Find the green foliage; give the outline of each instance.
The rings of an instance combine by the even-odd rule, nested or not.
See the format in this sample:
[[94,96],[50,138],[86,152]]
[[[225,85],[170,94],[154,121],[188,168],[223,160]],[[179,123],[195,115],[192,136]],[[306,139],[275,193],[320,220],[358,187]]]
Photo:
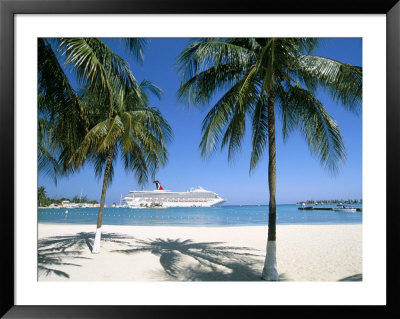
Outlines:
[[[284,139],[293,129],[299,129],[306,141],[312,153],[319,157],[321,164],[331,172],[336,172],[346,156],[342,135],[336,122],[327,112],[322,102],[317,99],[314,94],[317,87],[322,87],[331,93],[333,99],[340,102],[349,109],[357,112],[362,93],[362,68],[316,56],[308,55],[317,44],[317,38],[229,38],[227,39],[205,39],[195,40],[184,49],[178,59],[177,66],[182,75],[178,98],[194,105],[209,103],[215,95],[222,95],[203,120],[202,130],[203,134],[199,147],[203,156],[208,156],[218,148],[228,147],[228,161],[236,152],[240,151],[246,128],[246,122],[251,123],[252,147],[250,162],[250,172],[252,172],[261,159],[265,148],[269,151],[268,169],[269,199],[268,241],[276,242],[276,169],[275,112],[281,117]],[[272,264],[276,265],[275,249],[268,248],[262,278],[277,281],[279,277],[275,267],[265,267]]]
[[[104,170],[106,159],[111,149],[115,149],[113,161],[121,154],[126,170],[134,172],[140,184],[147,183],[149,173],[153,175],[160,165],[164,165],[167,159],[166,144],[172,136],[171,128],[156,108],[148,106],[148,93],[161,97],[162,90],[146,79],[139,84],[134,77],[127,62],[117,55],[102,41],[96,38],[61,38],[47,39],[39,38],[38,43],[38,92],[39,96],[38,147],[38,163],[39,171],[52,176],[56,182],[57,177],[75,172],[88,161],[94,163],[96,175],[100,177]],[[128,52],[138,59],[143,61],[143,49],[147,42],[147,39],[122,39]],[[73,71],[83,87],[78,93],[73,89],[61,66],[62,62]],[[108,177],[108,181],[112,180],[113,166]]]
[[58,205],[62,203],[64,201],[69,201],[73,203],[82,203],[97,204],[99,203],[95,200],[88,200],[87,196],[86,195],[82,196],[75,195],[72,199],[72,200],[69,199],[64,197],[57,199],[47,197],[46,193],[45,188],[44,186],[40,186],[39,188],[38,186],[38,205],[42,207],[44,207],[48,206],[52,204],[56,204]]
[[39,206],[43,204],[43,203],[47,198],[45,188],[44,186],[40,186],[39,188],[38,186],[37,197]]
[[228,160],[240,149],[245,131],[246,117],[249,117],[252,128],[252,150],[250,164],[250,172],[254,169],[261,158],[268,142],[268,126],[267,99],[272,100],[282,122],[284,139],[293,129],[299,129],[307,142],[311,152],[320,158],[321,164],[331,172],[336,172],[346,155],[343,139],[338,124],[326,111],[323,103],[314,96],[317,86],[327,90],[335,101],[342,103],[347,109],[357,113],[361,108],[362,86],[362,68],[323,57],[308,55],[316,46],[319,40],[311,38],[227,38],[225,39],[203,39],[195,40],[184,49],[178,59],[177,66],[182,75],[178,98],[190,104],[198,105],[207,103],[217,94],[223,94],[205,117],[202,129],[203,135],[199,147],[203,156],[208,156],[219,147],[228,147]]
[[[139,84],[134,77],[127,62],[112,51],[102,40],[95,38],[60,38],[58,39],[39,39],[39,79],[38,89],[39,101],[38,150],[39,170],[51,173],[55,177],[75,172],[88,162],[93,164],[97,178],[103,176],[103,182],[97,226],[101,228],[106,190],[112,182],[115,161],[121,157],[127,171],[133,171],[139,185],[146,183],[150,175],[154,177],[155,171],[168,160],[166,145],[172,136],[172,130],[157,108],[148,105],[148,93],[161,97],[162,90],[146,79]],[[139,59],[143,58],[143,46],[148,41],[139,39],[125,39],[126,47],[130,54]],[[73,90],[59,62],[62,56],[66,67],[72,68],[81,86],[78,94]],[[72,202],[80,202],[82,199],[75,196]]]
[[101,92],[88,88],[83,93],[81,99],[89,120],[89,130],[69,158],[67,165],[77,170],[88,161],[94,164],[96,176],[101,177],[105,167],[109,153],[112,149],[114,154],[107,182],[112,182],[114,161],[120,155],[127,171],[134,171],[139,185],[148,182],[149,173],[153,176],[160,165],[165,165],[167,158],[166,144],[172,136],[172,130],[157,108],[146,106],[147,99],[146,89],[155,90],[155,86],[148,81],[139,85],[140,92],[137,96],[134,91],[125,95],[123,99],[113,98],[113,105],[108,105],[108,99],[101,99]]
[[88,203],[89,201],[86,195],[82,196],[75,195],[72,199],[71,202],[74,203]]

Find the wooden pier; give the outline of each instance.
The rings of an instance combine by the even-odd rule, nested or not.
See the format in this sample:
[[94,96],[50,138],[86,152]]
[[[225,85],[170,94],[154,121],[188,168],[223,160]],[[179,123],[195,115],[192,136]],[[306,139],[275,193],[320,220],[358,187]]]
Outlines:
[[[335,209],[332,207],[315,207],[308,206],[304,207],[298,207],[298,210],[323,210],[332,211]],[[356,212],[357,211],[361,212],[363,210],[360,208],[356,208]]]

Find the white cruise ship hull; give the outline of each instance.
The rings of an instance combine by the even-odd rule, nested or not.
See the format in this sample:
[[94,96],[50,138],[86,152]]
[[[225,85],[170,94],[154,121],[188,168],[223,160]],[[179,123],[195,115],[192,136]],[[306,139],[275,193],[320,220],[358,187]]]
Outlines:
[[212,207],[219,206],[225,201],[223,200],[213,202],[209,203],[187,202],[173,202],[163,203],[160,206],[156,205],[154,205],[160,202],[153,202],[154,204],[150,203],[142,202],[134,202],[132,201],[126,204],[130,208],[159,208],[180,207]]
[[181,207],[212,207],[221,205],[225,200],[218,196],[216,193],[199,188],[197,189],[192,189],[187,192],[173,192],[166,190],[142,191],[132,191],[123,199],[129,208],[158,208]]

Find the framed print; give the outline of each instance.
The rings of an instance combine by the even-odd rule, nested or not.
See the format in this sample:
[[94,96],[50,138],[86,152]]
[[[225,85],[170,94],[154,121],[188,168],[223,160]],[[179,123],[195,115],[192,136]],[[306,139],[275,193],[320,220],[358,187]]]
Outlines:
[[[202,2],[200,7],[183,1],[1,1],[1,32],[0,119],[1,123],[3,202],[1,313],[6,318],[108,317],[219,316],[256,310],[306,315],[314,305],[316,314],[328,306],[339,315],[371,310],[384,317],[399,312],[394,300],[396,248],[395,180],[398,176],[400,4],[396,0],[379,3],[372,1],[285,2],[232,4]],[[334,111],[333,103],[342,104],[344,113]],[[335,174],[346,159],[345,174]]]

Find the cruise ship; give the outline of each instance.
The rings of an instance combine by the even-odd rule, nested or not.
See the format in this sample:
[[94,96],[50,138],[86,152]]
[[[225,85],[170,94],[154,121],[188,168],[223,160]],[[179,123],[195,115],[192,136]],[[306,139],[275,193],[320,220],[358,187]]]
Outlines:
[[198,188],[192,188],[188,191],[184,192],[174,192],[169,190],[165,190],[161,185],[159,181],[154,181],[157,189],[152,191],[130,191],[128,195],[123,199],[129,208],[157,208],[180,207],[209,207],[221,205],[225,200],[215,193],[204,189],[199,186]]

